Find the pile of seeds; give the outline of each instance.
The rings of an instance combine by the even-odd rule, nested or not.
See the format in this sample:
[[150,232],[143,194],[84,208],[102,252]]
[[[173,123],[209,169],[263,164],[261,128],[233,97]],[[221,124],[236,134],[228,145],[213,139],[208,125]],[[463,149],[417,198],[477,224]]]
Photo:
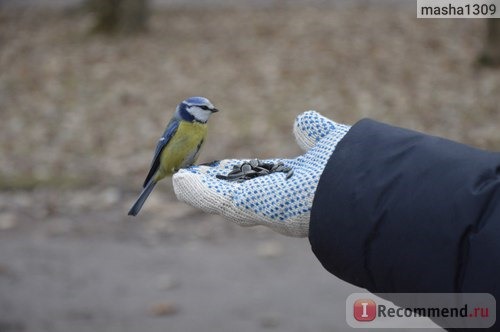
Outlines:
[[284,165],[282,162],[273,163],[271,162],[262,162],[257,159],[252,159],[252,160],[244,162],[240,165],[234,165],[232,171],[226,175],[222,175],[220,174],[216,175],[217,178],[222,180],[233,181],[240,183],[257,177],[262,176],[268,175],[277,172],[281,172],[286,173],[286,179],[289,179],[293,174],[293,169]]

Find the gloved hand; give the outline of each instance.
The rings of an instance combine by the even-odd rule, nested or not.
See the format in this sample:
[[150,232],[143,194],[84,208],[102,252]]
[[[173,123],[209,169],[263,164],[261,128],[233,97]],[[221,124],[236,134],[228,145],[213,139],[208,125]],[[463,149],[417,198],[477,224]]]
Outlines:
[[294,126],[294,132],[297,143],[306,153],[293,159],[278,159],[264,160],[264,162],[281,162],[294,170],[294,175],[287,180],[285,173],[274,173],[238,183],[216,178],[217,174],[226,175],[233,169],[233,165],[240,165],[244,160],[229,159],[217,162],[210,166],[195,166],[178,171],[173,177],[173,186],[178,199],[206,212],[218,214],[242,226],[265,225],[282,234],[297,237],[308,237],[310,214],[314,196],[320,177],[329,159],[337,144],[349,130],[350,126],[335,123],[314,111],[307,111],[297,117]]

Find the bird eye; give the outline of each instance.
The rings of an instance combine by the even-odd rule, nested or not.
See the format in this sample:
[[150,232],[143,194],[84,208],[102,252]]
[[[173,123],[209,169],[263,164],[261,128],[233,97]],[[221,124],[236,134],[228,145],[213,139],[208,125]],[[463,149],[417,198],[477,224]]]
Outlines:
[[198,107],[204,110],[209,110],[211,109],[207,106],[203,105],[199,106]]

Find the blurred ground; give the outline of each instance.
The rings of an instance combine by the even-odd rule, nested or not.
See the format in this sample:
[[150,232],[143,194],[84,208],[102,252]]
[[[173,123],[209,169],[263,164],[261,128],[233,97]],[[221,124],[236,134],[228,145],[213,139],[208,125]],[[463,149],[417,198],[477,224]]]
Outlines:
[[229,157],[253,157],[292,156],[299,153],[290,130],[295,116],[302,111],[313,108],[338,121],[349,123],[368,117],[446,137],[487,149],[500,149],[499,128],[500,72],[476,69],[473,62],[482,45],[484,22],[480,20],[416,20],[413,8],[360,6],[315,8],[296,5],[267,8],[169,9],[155,10],[148,35],[115,39],[87,35],[92,18],[72,9],[56,10],[0,7],[0,313],[0,331],[236,331],[271,329],[275,331],[345,331],[344,305],[346,296],[356,290],[325,272],[310,251],[307,239],[288,239],[264,229],[241,229],[212,216],[203,215],[176,201],[168,181],[158,187],[139,218],[129,219],[125,215],[147,171],[156,140],[180,99],[197,94],[208,96],[222,112],[214,116],[200,162]]
[[155,193],[138,220],[124,217],[131,201],[119,199],[114,189],[95,189],[57,192],[40,188],[32,192],[8,192],[1,194],[0,237],[0,332],[34,331],[38,332],[95,331],[146,332],[167,331],[238,331],[242,332],[265,331],[299,332],[306,331],[347,331],[348,327],[345,321],[345,300],[351,293],[363,291],[341,281],[324,270],[314,256],[306,239],[286,238],[264,228],[242,228],[215,217],[201,214],[175,200],[170,194]]
[[[91,201],[106,201],[107,208],[91,210],[74,202],[63,202],[66,213],[44,216],[39,215],[44,207],[28,208],[29,214],[17,219],[13,215],[0,214],[4,229],[6,220],[16,222],[16,228],[0,231],[0,331],[152,331],[257,331],[270,329],[274,331],[332,331],[345,329],[345,299],[355,288],[336,280],[321,267],[311,252],[305,239],[288,239],[264,229],[241,229],[218,218],[199,214],[179,203],[170,202],[171,212],[163,211],[163,218],[158,212],[156,204],[172,199],[164,195],[155,195],[145,214],[146,221],[136,221],[123,217],[129,205],[111,200],[112,194],[100,196],[96,189],[92,192],[72,192],[69,196]],[[22,194],[2,195],[2,201],[10,205],[35,200],[42,203],[46,196],[55,196],[52,192],[38,191],[30,195]]]
[[476,54],[481,47],[484,27],[481,20],[417,20],[412,10],[394,9],[391,13],[377,7],[313,9],[292,7],[287,9],[246,10],[166,10],[154,12],[150,34],[133,38],[112,39],[87,36],[91,18],[72,11],[62,12],[6,9],[1,12],[0,103],[2,118],[0,125],[0,187],[28,187],[39,183],[61,185],[69,184],[118,183],[136,187],[149,164],[155,142],[178,102],[189,95],[206,94],[222,111],[212,120],[206,147],[199,158],[203,161],[233,156],[292,156],[299,152],[294,144],[291,129],[294,117],[301,111],[313,108],[337,120],[352,123],[365,116],[447,137],[482,147],[494,149],[500,147],[500,139],[497,128],[500,76],[497,71],[482,71],[472,67]]
[[[242,7],[268,7],[296,5],[303,6],[305,1],[299,0],[254,0],[250,1],[240,0],[149,0],[155,7],[168,6],[166,7],[178,6],[195,8],[208,7],[230,7],[234,8],[235,6]],[[321,6],[340,5],[338,4],[351,6],[353,4],[357,5],[361,4],[366,5],[399,5],[410,6],[414,5],[414,0],[308,0],[307,5]],[[56,7],[56,8],[80,5],[85,0],[0,0],[0,5],[17,6],[15,7],[24,6]]]

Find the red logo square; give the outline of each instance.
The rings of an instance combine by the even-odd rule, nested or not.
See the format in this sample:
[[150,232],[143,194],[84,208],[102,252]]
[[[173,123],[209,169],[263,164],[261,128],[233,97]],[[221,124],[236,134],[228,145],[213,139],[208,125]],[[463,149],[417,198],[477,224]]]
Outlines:
[[376,305],[374,301],[369,299],[359,299],[354,302],[353,314],[355,319],[362,322],[365,321],[373,321],[376,317]]

